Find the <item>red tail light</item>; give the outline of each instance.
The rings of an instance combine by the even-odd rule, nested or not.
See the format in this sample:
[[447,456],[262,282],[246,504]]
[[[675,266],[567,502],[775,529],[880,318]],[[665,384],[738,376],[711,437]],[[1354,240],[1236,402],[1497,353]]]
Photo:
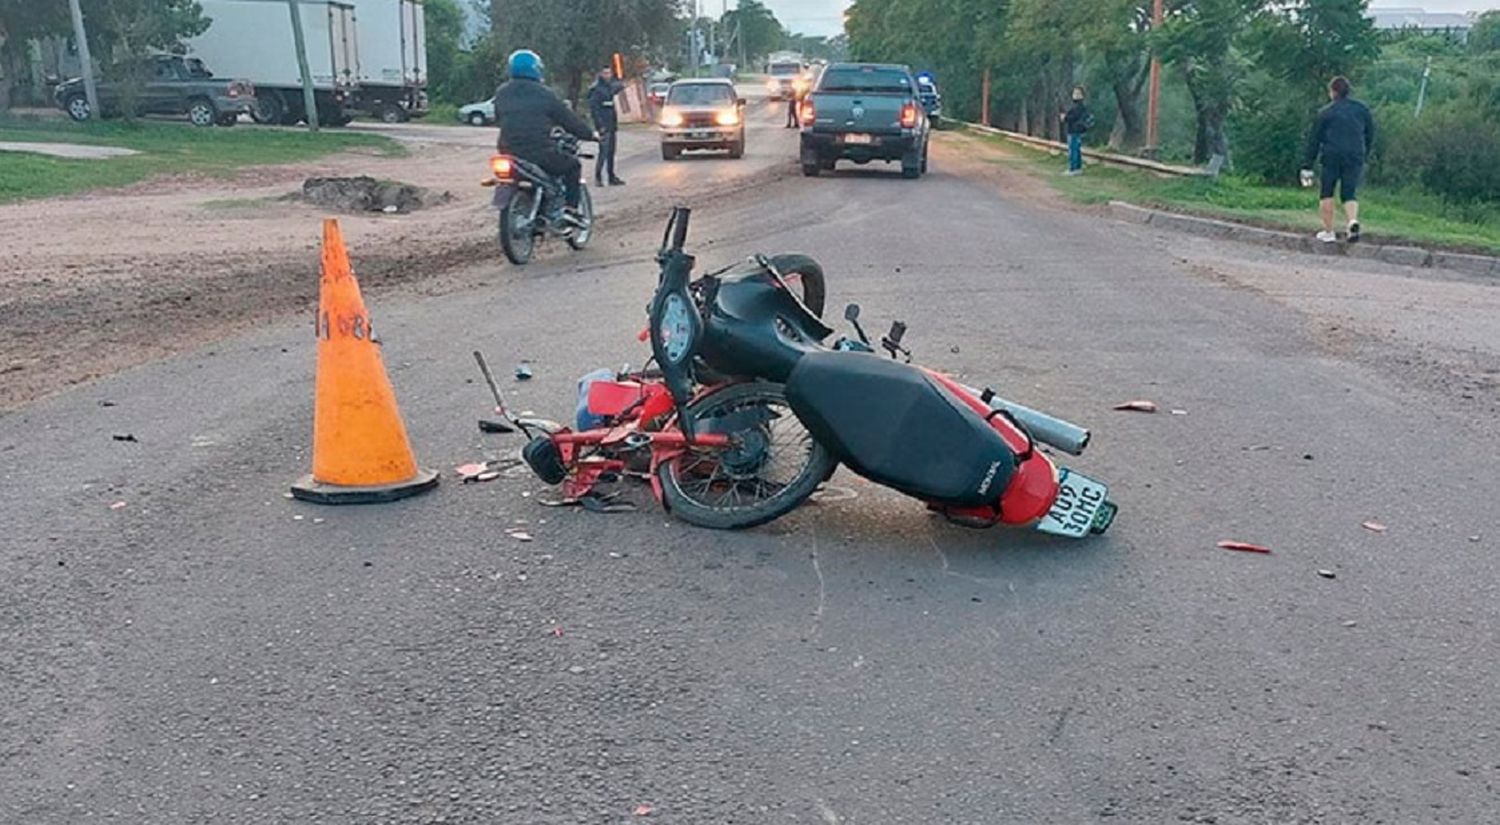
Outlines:
[[900,126],[903,128],[915,128],[917,124],[917,107],[911,103],[907,103],[903,105],[900,116]]
[[801,104],[799,112],[799,120],[802,125],[810,125],[814,123],[815,119],[815,108],[811,99],[804,99]]
[[490,165],[495,178],[504,181],[512,180],[514,173],[514,167],[512,159],[508,156],[502,155],[496,155],[491,158]]

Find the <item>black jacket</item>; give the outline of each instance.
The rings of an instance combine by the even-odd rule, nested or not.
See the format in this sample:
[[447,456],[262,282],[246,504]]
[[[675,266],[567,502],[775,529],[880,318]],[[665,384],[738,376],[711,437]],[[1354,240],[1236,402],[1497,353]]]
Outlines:
[[624,89],[624,84],[618,81],[605,82],[601,76],[588,91],[587,99],[595,128],[599,131],[615,131],[618,127],[618,121],[614,98]]
[[1094,118],[1084,103],[1076,100],[1067,111],[1063,120],[1066,134],[1084,134],[1092,127]]
[[1375,125],[1370,111],[1366,105],[1356,100],[1344,98],[1334,101],[1320,110],[1307,142],[1304,158],[1303,168],[1311,168],[1320,153],[1325,161],[1332,159],[1350,163],[1362,163],[1370,151],[1375,135]]
[[522,157],[537,157],[555,150],[550,131],[556,125],[583,140],[593,139],[593,130],[567,107],[560,98],[540,82],[524,79],[513,79],[501,85],[497,90],[494,98],[496,118],[500,129],[497,145],[501,151],[513,153]]

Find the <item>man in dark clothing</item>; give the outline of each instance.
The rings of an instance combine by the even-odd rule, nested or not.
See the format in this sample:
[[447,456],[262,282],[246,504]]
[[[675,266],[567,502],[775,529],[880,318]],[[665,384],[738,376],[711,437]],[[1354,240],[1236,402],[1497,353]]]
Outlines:
[[1068,175],[1080,175],[1083,169],[1082,150],[1082,141],[1084,134],[1094,125],[1094,117],[1085,104],[1085,89],[1080,86],[1073,89],[1072,96],[1073,104],[1061,117],[1067,140],[1068,152]]
[[511,154],[535,164],[563,181],[567,208],[576,209],[581,201],[581,165],[577,158],[558,151],[551,135],[553,127],[559,127],[582,140],[598,140],[592,129],[566,106],[559,97],[542,83],[543,67],[540,57],[528,50],[520,50],[510,56],[508,64],[510,79],[497,89],[494,100],[496,118],[500,129],[497,146],[500,151]]
[[1351,89],[1349,81],[1343,76],[1337,76],[1329,84],[1330,104],[1321,109],[1308,139],[1301,175],[1303,186],[1311,186],[1314,164],[1321,155],[1322,167],[1320,213],[1324,229],[1316,235],[1318,240],[1331,243],[1338,240],[1333,228],[1335,211],[1334,196],[1336,186],[1343,203],[1348,225],[1348,239],[1352,244],[1360,239],[1357,190],[1375,135],[1375,125],[1370,111],[1366,105],[1349,97]]
[[600,146],[596,162],[595,175],[596,185],[604,186],[603,174],[607,168],[610,186],[625,185],[624,181],[617,176],[615,170],[615,160],[617,143],[618,121],[614,98],[624,89],[624,85],[616,79],[612,68],[605,68],[597,77],[587,96],[594,127],[600,136]]

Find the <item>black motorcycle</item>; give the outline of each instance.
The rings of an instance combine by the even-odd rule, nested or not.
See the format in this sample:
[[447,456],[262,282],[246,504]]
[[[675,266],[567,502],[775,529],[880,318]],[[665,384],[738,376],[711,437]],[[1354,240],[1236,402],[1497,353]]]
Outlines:
[[[505,256],[515,265],[523,265],[529,262],[539,241],[547,236],[562,237],[572,249],[584,249],[593,235],[594,214],[587,182],[581,182],[581,200],[576,214],[564,209],[565,193],[563,182],[535,164],[510,154],[495,154],[490,161],[492,176],[481,184],[495,188],[492,204],[499,212],[499,240]],[[552,135],[557,151],[584,160],[594,156],[580,153],[578,139],[560,129],[554,129]]]

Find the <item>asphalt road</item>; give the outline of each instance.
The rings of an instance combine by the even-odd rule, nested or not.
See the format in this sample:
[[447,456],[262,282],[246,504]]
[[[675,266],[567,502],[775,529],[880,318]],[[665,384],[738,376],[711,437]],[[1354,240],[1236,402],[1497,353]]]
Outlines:
[[[512,452],[518,443],[474,431],[489,404],[468,353],[481,348],[501,367],[529,358],[537,378],[504,384],[515,406],[566,419],[579,374],[645,358],[634,336],[656,276],[649,260],[667,204],[681,198],[697,207],[692,244],[709,266],[757,251],[813,253],[830,272],[830,307],[859,300],[870,327],[901,317],[917,358],[1094,428],[1095,443],[1075,467],[1109,482],[1124,511],[1108,537],[1073,544],[1019,531],[970,531],[930,517],[916,504],[840,472],[833,495],[767,527],[735,535],[700,531],[665,517],[639,489],[640,512],[604,516],[538,506],[548,490],[523,474],[381,507],[324,509],[283,499],[288,484],[308,468],[314,339],[301,317],[47,398],[0,417],[0,648],[0,821],[8,823],[596,823],[1479,822],[1494,818],[1500,769],[1497,639],[1497,290],[1489,282],[1182,239],[1050,206],[1038,191],[944,145],[919,183],[872,168],[809,181],[795,174],[792,138],[760,109],[747,161],[659,162],[646,133],[630,133],[621,171],[630,186],[602,192],[599,242],[583,254],[556,250],[522,271],[494,256],[432,294],[393,295],[371,307],[419,460],[437,469]],[[1221,538],[1269,544],[1269,557],[1216,550]],[[1156,416],[1110,411],[1134,397],[1159,402]]]

